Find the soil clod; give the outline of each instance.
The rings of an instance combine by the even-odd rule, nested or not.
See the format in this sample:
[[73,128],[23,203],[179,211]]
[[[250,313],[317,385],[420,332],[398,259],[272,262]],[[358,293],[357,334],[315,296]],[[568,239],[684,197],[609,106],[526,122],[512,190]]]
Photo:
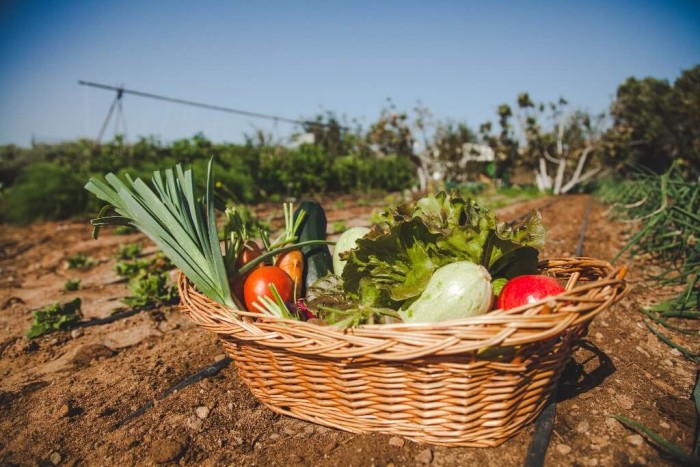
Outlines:
[[208,407],[204,406],[200,406],[195,409],[195,413],[198,418],[204,420],[202,419],[206,419],[209,416],[210,410]]
[[151,459],[157,464],[163,464],[175,461],[184,453],[185,447],[183,443],[170,439],[161,439],[153,442],[150,449]]
[[429,448],[427,448],[419,452],[415,459],[418,463],[425,464],[429,464],[432,462],[433,458],[433,451]]
[[559,444],[558,444],[556,448],[559,453],[563,455],[567,455],[571,453],[572,449],[569,445],[561,443]]
[[405,444],[404,440],[400,437],[396,436],[392,437],[391,437],[388,444],[391,446],[401,447]]

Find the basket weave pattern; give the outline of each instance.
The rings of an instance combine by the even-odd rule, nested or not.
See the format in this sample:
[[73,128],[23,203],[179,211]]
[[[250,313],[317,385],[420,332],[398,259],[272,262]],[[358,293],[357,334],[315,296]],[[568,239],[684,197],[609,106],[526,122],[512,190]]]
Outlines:
[[201,295],[181,274],[178,282],[183,309],[195,323],[217,334],[233,360],[240,376],[259,400],[273,411],[328,426],[354,432],[381,432],[401,435],[417,441],[441,445],[483,447],[500,445],[539,414],[572,353],[576,342],[593,318],[628,291],[628,286],[610,264],[590,258],[563,258],[540,262],[542,272],[568,282],[565,293],[531,305],[443,323],[375,325],[340,331],[333,328],[234,310],[216,303]]

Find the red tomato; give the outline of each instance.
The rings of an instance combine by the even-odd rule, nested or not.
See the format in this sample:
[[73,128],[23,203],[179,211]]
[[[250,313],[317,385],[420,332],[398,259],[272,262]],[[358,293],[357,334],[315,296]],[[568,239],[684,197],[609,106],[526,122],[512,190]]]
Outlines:
[[274,299],[269,287],[270,284],[274,284],[283,301],[288,302],[293,300],[293,295],[294,283],[288,274],[280,268],[273,266],[264,266],[251,272],[245,281],[244,288],[244,299],[246,307],[249,311],[257,312],[258,310],[252,305],[258,301],[259,296],[267,296]]
[[537,302],[549,296],[558,295],[566,290],[553,278],[547,276],[537,275],[522,275],[514,278],[508,281],[498,297],[497,307],[501,309],[508,309]]

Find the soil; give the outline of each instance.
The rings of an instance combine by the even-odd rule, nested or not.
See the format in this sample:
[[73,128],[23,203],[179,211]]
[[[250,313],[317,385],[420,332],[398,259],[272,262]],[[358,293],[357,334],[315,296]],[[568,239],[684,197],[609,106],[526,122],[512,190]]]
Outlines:
[[[144,311],[107,324],[51,334],[31,341],[24,336],[32,321],[32,310],[59,301],[81,297],[84,319],[107,317],[129,291],[113,271],[119,244],[140,242],[146,255],[156,251],[141,234],[121,236],[105,231],[97,242],[91,239],[86,220],[38,224],[26,228],[0,227],[0,465],[148,465],[168,463],[214,465],[452,465],[522,465],[533,430],[531,425],[500,447],[483,449],[438,447],[380,434],[357,435],[274,414],[255,400],[230,366],[161,400],[156,397],[194,372],[226,357],[215,336],[194,325],[173,306]],[[560,390],[553,435],[547,452],[546,465],[673,465],[669,459],[609,416],[617,413],[639,421],[689,451],[695,425],[695,407],[690,399],[697,366],[650,334],[637,310],[675,291],[649,289],[642,280],[643,272],[651,268],[643,258],[626,259],[635,288],[628,297],[593,320],[587,337],[567,368]],[[501,218],[512,219],[539,205],[548,230],[545,257],[574,256],[588,197],[579,195],[563,197],[552,204],[548,198],[515,204],[499,210]],[[583,249],[583,255],[611,259],[628,238],[627,225],[606,219],[603,206],[593,202]],[[386,202],[345,198],[327,202],[330,232],[368,223],[376,210]],[[97,264],[84,270],[66,269],[65,259],[78,253],[97,259]],[[145,403],[154,406],[121,426],[117,423]],[[81,289],[73,292],[62,291],[67,279],[81,279]]]

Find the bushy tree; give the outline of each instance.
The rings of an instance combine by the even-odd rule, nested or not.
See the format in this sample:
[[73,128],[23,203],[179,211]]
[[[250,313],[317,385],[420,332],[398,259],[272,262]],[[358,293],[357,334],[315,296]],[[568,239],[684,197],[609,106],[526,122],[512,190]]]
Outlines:
[[687,170],[698,174],[700,165],[700,64],[684,72],[672,85],[667,81],[649,77],[643,79],[629,78],[619,86],[615,100],[611,107],[613,125],[606,136],[610,144],[608,155],[611,163],[621,167],[625,164],[642,165],[660,173],[668,169],[675,160]]

